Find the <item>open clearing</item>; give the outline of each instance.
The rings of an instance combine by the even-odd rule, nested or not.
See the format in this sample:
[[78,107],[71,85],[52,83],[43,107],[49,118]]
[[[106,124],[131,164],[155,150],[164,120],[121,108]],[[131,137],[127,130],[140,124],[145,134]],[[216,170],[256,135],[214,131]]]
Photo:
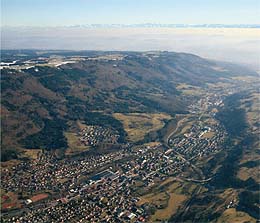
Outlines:
[[203,94],[205,92],[202,89],[202,88],[195,86],[190,85],[183,83],[181,84],[180,84],[175,88],[178,90],[182,91],[183,94],[190,95],[194,95],[199,96]]
[[168,201],[168,203],[166,208],[157,210],[153,216],[151,218],[152,222],[166,220],[170,218],[178,209],[182,203],[183,202],[186,200],[186,196],[184,195],[172,193],[169,194],[170,197]]
[[217,223],[224,223],[222,222],[229,223],[246,223],[244,222],[256,223],[256,220],[250,216],[246,213],[244,212],[238,211],[237,212],[235,208],[232,208],[225,210],[221,216],[218,220]]
[[251,127],[252,127],[256,126],[256,130],[260,119],[260,93],[258,92],[252,92],[250,96],[245,99],[242,99],[241,101],[242,103],[241,108],[245,109],[246,113],[246,116],[247,120]]
[[237,175],[239,179],[244,180],[244,181],[249,179],[250,177],[254,179],[257,182],[259,182],[260,175],[259,171],[259,167],[249,168],[245,167],[241,167],[243,168],[240,168]]
[[14,160],[4,161],[6,162],[1,162],[1,166],[2,170],[5,169],[10,169],[15,166],[19,164],[21,162],[18,160],[12,159]]
[[164,125],[164,121],[172,118],[171,116],[166,114],[160,113],[151,114],[147,113],[130,113],[126,114],[118,113],[114,113],[113,116],[117,119],[123,123],[124,128],[128,135],[128,139],[133,142],[135,142],[144,139],[144,137],[147,133],[161,129]]
[[23,156],[24,154],[24,156],[29,158],[32,159],[37,159],[38,155],[39,154],[40,154],[42,150],[40,149],[25,149],[24,152]]
[[164,192],[160,192],[162,193],[158,193],[156,194],[152,193],[145,195],[141,197],[139,203],[138,201],[138,205],[143,205],[141,204],[148,203],[153,204],[157,206],[162,206],[167,205],[168,195]]
[[21,207],[21,203],[19,202],[17,194],[16,194],[12,192],[7,192],[9,193],[5,193],[1,194],[1,209],[3,210],[15,208],[19,208]]
[[[240,166],[237,173],[237,177],[242,180],[246,180],[250,178],[250,177],[254,179],[256,182],[260,183],[259,163],[260,161],[259,152],[260,150],[258,146],[259,146],[258,143],[260,142],[256,142],[249,151],[244,151],[243,155],[239,163]],[[250,164],[251,162],[251,166]]]
[[151,222],[163,221],[168,219],[177,212],[178,209],[188,197],[186,195],[182,194],[181,193],[181,183],[175,181],[171,181],[175,179],[173,178],[169,178],[162,182],[158,187],[159,188],[164,187],[168,185],[164,192],[160,192],[156,193],[157,192],[147,194],[141,197],[140,198],[140,202],[139,200],[138,205],[143,205],[141,204],[148,203],[153,205],[157,208],[156,209],[155,213],[150,218]]
[[64,134],[67,139],[68,145],[68,149],[66,151],[66,155],[70,155],[75,153],[79,153],[89,149],[90,148],[80,143],[79,138],[76,133],[69,132],[65,132]]
[[201,137],[204,138],[211,138],[216,134],[214,132],[210,131],[208,132],[207,132]]

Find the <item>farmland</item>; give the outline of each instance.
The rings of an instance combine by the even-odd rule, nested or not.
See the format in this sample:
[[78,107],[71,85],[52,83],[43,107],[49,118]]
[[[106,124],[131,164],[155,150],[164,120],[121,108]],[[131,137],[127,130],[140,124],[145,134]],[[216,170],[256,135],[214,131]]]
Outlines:
[[135,142],[144,139],[144,137],[147,133],[158,130],[162,128],[163,128],[164,124],[167,120],[171,119],[171,115],[161,114],[136,113],[124,114],[116,113],[115,112],[114,117],[122,122],[124,126],[124,128],[128,135],[128,139],[133,142]]

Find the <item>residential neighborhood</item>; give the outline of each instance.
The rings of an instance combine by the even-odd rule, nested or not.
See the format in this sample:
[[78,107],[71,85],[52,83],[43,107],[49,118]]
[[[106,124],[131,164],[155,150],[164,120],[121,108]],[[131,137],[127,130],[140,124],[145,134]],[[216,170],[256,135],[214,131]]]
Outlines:
[[80,142],[87,146],[94,146],[101,143],[112,144],[116,144],[119,137],[119,135],[117,132],[110,129],[99,126],[88,126],[85,128],[79,133],[80,137]]
[[[183,180],[193,180],[188,176],[183,175],[186,169],[192,170],[196,160],[214,153],[220,150],[226,134],[222,126],[217,121],[206,125],[199,118],[183,133],[169,136],[167,144],[157,143],[152,146],[142,146],[125,145],[124,149],[106,154],[68,158],[60,160],[52,153],[45,151],[39,153],[36,160],[22,162],[11,169],[4,169],[1,177],[3,189],[19,194],[21,198],[19,208],[3,215],[6,222],[47,222],[53,219],[59,222],[71,221],[84,222],[143,222],[148,218],[149,206],[138,206],[139,197],[134,195],[140,184],[147,190],[172,175]],[[79,133],[81,142],[87,145],[95,145],[99,143],[116,143],[118,135],[112,130],[97,126],[87,126]]]

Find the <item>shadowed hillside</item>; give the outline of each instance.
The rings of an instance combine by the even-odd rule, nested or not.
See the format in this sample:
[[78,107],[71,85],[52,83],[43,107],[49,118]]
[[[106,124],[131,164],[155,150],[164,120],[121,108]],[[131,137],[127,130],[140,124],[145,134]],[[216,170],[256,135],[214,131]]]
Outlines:
[[[35,60],[35,66],[18,69],[1,69],[2,117],[2,146],[4,159],[8,159],[5,155],[5,151],[9,151],[11,157],[15,157],[16,148],[38,148],[55,149],[68,147],[63,133],[70,127],[70,121],[80,120],[90,124],[90,120],[96,120],[94,116],[98,114],[98,120],[106,120],[105,125],[114,128],[122,134],[121,141],[124,142],[124,129],[112,115],[114,113],[145,112],[151,113],[161,112],[172,114],[185,112],[190,100],[175,88],[181,83],[197,86],[204,88],[209,83],[214,83],[223,78],[228,79],[233,76],[246,74],[257,75],[247,69],[228,64],[209,61],[194,55],[181,53],[157,52],[140,53],[130,52],[94,52],[47,51],[23,51],[23,57],[15,51],[3,51],[3,61],[17,60],[18,66],[28,60]],[[60,59],[64,60],[68,57],[76,59],[73,63],[63,63],[58,65],[38,63],[39,57]],[[76,57],[85,58],[80,60]]]

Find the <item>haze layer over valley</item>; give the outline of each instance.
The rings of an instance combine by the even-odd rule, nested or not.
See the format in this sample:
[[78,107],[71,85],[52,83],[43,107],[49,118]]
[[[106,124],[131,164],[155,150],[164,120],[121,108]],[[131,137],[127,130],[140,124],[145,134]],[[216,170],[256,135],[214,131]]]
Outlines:
[[21,27],[17,28],[5,27],[2,28],[2,46],[6,49],[20,49],[21,45],[25,49],[49,49],[72,50],[101,50],[105,51],[109,50],[124,51],[141,51],[162,50],[193,53],[207,58],[245,64],[256,70],[259,70],[259,56],[260,44],[259,42],[260,28],[221,28],[212,28],[202,27],[194,28],[190,27],[184,28],[166,28],[152,27],[148,28],[138,27],[118,27],[114,28],[110,26],[98,27],[75,27]]

